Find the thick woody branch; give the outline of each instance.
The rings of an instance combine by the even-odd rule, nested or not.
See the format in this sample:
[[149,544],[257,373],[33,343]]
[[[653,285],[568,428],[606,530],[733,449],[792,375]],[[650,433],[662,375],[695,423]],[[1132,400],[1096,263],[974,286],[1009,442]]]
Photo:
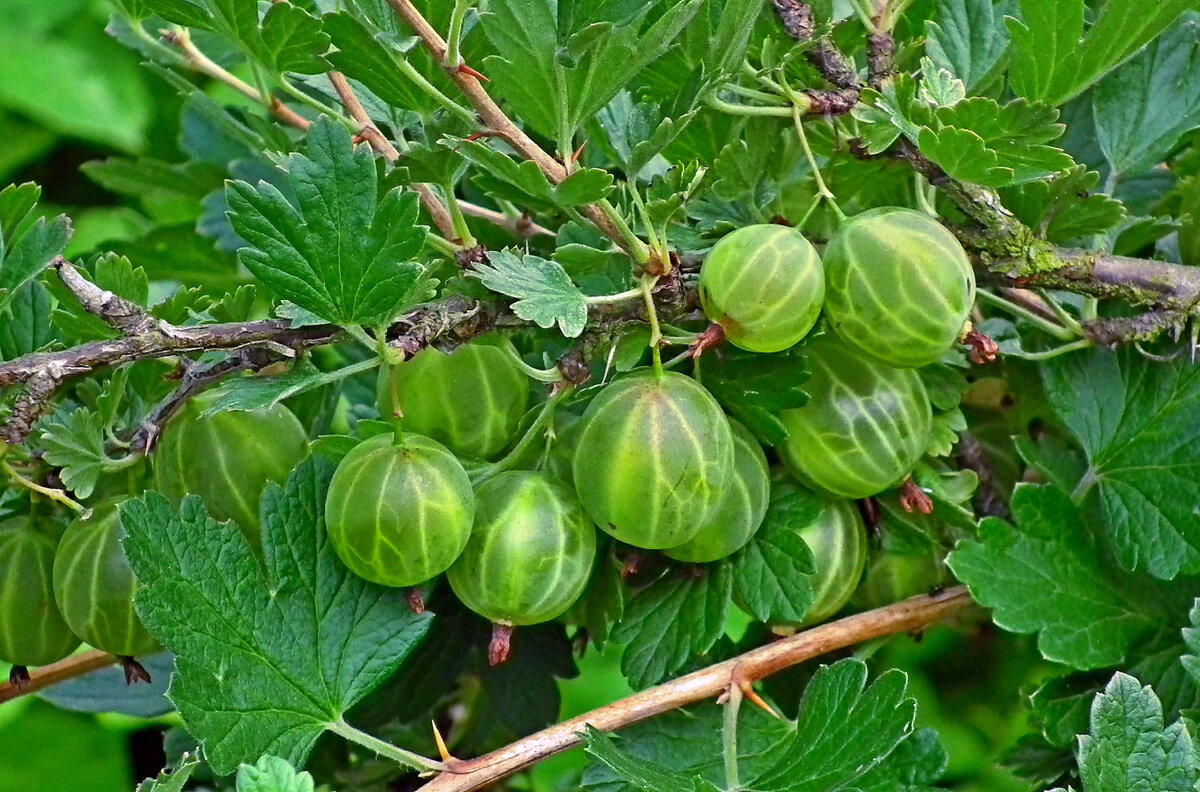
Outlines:
[[[409,0],[386,0],[396,13],[421,40],[424,47],[471,104],[487,132],[503,140],[524,158],[535,163],[553,184],[561,183],[570,173],[567,167],[544,150],[509,118],[484,89],[475,72],[463,64],[450,64],[447,59],[447,43]],[[584,213],[599,230],[631,254],[639,253],[628,249],[629,242],[597,203],[584,207]]]
[[61,280],[85,310],[101,319],[111,327],[124,335],[138,335],[152,331],[158,323],[156,319],[148,314],[142,307],[111,292],[102,289],[82,276],[76,268],[59,255],[50,263],[50,267],[56,269]]
[[857,71],[852,61],[846,56],[826,37],[814,40],[816,25],[811,6],[797,0],[774,0],[774,6],[786,33],[800,44],[811,44],[805,52],[806,58],[837,91],[809,90],[804,92],[810,101],[809,113],[832,115],[848,113],[857,103],[862,90]]
[[918,596],[903,602],[829,623],[753,650],[742,655],[650,689],[556,725],[476,759],[448,762],[448,770],[421,788],[423,792],[469,792],[489,787],[499,780],[527,768],[547,758],[581,744],[581,733],[587,725],[603,731],[612,731],[684,706],[718,696],[733,686],[747,685],[804,661],[878,637],[920,630],[958,614],[972,603],[964,587],[957,587],[932,596]]

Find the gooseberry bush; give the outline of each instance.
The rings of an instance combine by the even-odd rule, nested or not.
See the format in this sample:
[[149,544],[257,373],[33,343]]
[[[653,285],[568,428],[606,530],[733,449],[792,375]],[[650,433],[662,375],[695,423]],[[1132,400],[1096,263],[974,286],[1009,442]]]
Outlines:
[[140,790],[599,790],[804,792],[943,789],[1114,792],[1200,789],[1200,605],[1200,324],[1200,18],[1194,0],[608,0],[115,0],[109,30],[179,94],[178,135],[162,156],[90,161],[84,172],[137,214],[136,230],[107,242],[79,241],[31,182],[0,190],[0,657],[11,668],[0,701],[35,694],[71,708],[155,717],[165,730],[165,772]]

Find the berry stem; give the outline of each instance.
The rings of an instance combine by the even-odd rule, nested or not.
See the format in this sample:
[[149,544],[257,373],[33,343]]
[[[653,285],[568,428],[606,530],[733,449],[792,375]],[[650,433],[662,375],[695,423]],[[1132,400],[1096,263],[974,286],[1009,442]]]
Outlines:
[[526,363],[511,341],[506,338],[503,342],[502,347],[516,365],[528,376],[537,381],[549,384],[560,382],[564,379],[557,366],[547,369],[539,369]]
[[477,486],[486,480],[497,474],[516,467],[522,458],[525,452],[542,434],[551,421],[557,406],[563,397],[574,391],[574,386],[568,386],[555,390],[543,405],[538,415],[515,446],[502,458],[488,467],[479,477],[472,480],[472,485]]
[[494,624],[488,651],[489,666],[494,666],[507,662],[511,649],[511,642],[514,629],[511,624],[500,622]]
[[792,115],[799,142],[812,170],[816,184],[819,196],[828,203],[840,221],[844,221],[846,216],[837,203],[834,196],[826,184],[822,176],[818,165],[809,145],[803,125],[803,119],[801,109],[798,105],[793,105]]
[[655,305],[653,299],[652,290],[657,278],[647,275],[642,278],[641,287],[651,328],[651,336],[649,340],[649,345],[652,352],[653,364],[656,374],[662,376],[664,372],[661,356],[661,344],[662,336]]

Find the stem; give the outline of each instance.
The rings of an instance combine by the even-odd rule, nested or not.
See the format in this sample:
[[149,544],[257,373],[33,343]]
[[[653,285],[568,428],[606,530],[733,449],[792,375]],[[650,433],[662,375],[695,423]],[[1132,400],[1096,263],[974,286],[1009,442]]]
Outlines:
[[450,242],[440,235],[431,231],[426,231],[426,243],[440,253],[453,261],[459,249],[457,246]]
[[650,261],[649,247],[634,233],[624,218],[608,199],[602,199],[596,204],[618,233],[625,249],[630,252],[637,264],[644,265]]
[[71,498],[62,490],[42,486],[22,475],[6,461],[1,461],[0,467],[10,478],[20,485],[68,507],[78,513],[84,513],[88,511],[86,507]]
[[749,98],[757,99],[763,101],[778,103],[783,97],[777,94],[773,94],[744,86],[734,83],[727,83],[721,88],[737,94]]
[[377,342],[360,325],[348,325],[343,328],[351,337],[365,346],[373,353],[377,353],[378,349]]
[[662,376],[664,372],[661,356],[661,349],[660,344],[662,336],[658,320],[656,307],[653,300],[652,290],[658,278],[651,276],[643,276],[641,286],[651,328],[651,336],[648,344],[652,351],[653,366],[657,375]]
[[914,172],[914,189],[917,202],[923,212],[936,219],[937,215],[936,209],[925,190],[927,182],[923,176],[918,172]]
[[562,374],[557,367],[546,369],[539,369],[526,363],[517,350],[510,339],[505,338],[501,347],[510,357],[517,366],[528,376],[537,381],[549,384],[563,381]]
[[1067,341],[1078,337],[1078,334],[1051,322],[1045,318],[1023,307],[1004,298],[982,289],[976,291],[977,299],[990,304],[1029,322],[1044,332],[1060,340]]
[[846,217],[836,201],[834,196],[825,183],[810,147],[803,126],[802,115],[798,106],[794,105],[792,115],[800,144],[813,172],[819,194],[831,207],[840,220],[844,221]]
[[395,59],[398,70],[403,74],[425,93],[448,110],[471,126],[477,126],[478,122],[473,113],[447,96],[431,83],[405,59]]
[[447,37],[446,66],[450,68],[457,68],[462,62],[460,51],[461,40],[466,16],[474,0],[456,0],[452,13]]
[[727,792],[738,792],[741,788],[739,777],[737,738],[738,715],[743,694],[738,684],[732,683],[728,691],[728,699],[725,704],[723,731],[723,753]]
[[1003,353],[1008,356],[1031,361],[1038,361],[1050,359],[1076,351],[1089,348],[1095,344],[1091,339],[1081,339],[1071,343],[1065,344],[1055,348],[1041,352],[1032,353],[1020,352],[1011,352]]
[[476,486],[496,474],[513,468],[520,460],[525,451],[543,434],[543,430],[550,425],[559,401],[574,390],[573,386],[568,386],[554,392],[543,405],[538,415],[514,447],[503,457],[492,465],[483,477],[471,483]]
[[24,686],[18,688],[5,681],[0,684],[0,704],[22,696],[32,694],[63,681],[109,666],[118,661],[118,657],[98,650],[79,653],[52,664],[40,668],[30,673],[30,681]]
[[1063,307],[1059,302],[1050,295],[1047,291],[1038,289],[1037,293],[1050,308],[1061,324],[1075,335],[1080,336],[1084,335],[1084,331],[1082,327]]
[[445,198],[445,203],[450,213],[454,229],[459,243],[466,248],[472,248],[476,246],[477,242],[467,225],[465,218],[459,206],[453,184],[447,184],[442,187]]
[[325,725],[327,729],[349,741],[362,746],[381,756],[391,759],[404,766],[423,771],[441,771],[445,769],[444,763],[406,750],[361,731],[340,720]]
[[919,596],[889,606],[831,622],[760,647],[739,656],[670,681],[550,727],[486,755],[453,764],[422,788],[422,792],[470,792],[494,787],[496,782],[583,742],[580,734],[588,724],[607,733],[727,691],[733,679],[756,681],[810,659],[881,636],[920,630],[958,614],[972,604],[965,587],[951,588],[935,596]]
[[643,294],[643,288],[639,287],[618,293],[609,295],[591,296],[585,297],[585,301],[590,305],[603,305],[620,303],[633,299],[641,298]]
[[793,114],[793,108],[779,106],[763,107],[731,103],[721,99],[713,93],[708,93],[704,99],[705,103],[717,110],[731,115],[755,116],[788,117]]

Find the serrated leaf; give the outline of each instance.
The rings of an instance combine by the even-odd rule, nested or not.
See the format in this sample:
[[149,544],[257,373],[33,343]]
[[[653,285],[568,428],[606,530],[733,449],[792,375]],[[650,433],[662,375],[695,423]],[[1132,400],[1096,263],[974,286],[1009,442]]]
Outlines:
[[595,4],[561,3],[557,0],[496,0],[489,4],[481,26],[497,54],[488,56],[482,64],[496,90],[534,130],[568,147],[574,135],[648,64],[664,54],[701,7],[699,0],[651,0],[631,12],[617,4]]
[[1184,11],[1194,7],[1194,0],[1162,0],[1153,3],[1111,2],[1103,5],[1095,22],[1084,32],[1084,0],[1020,0],[1020,20],[1010,17],[1006,20],[1011,36],[1011,58],[1010,83],[1018,96],[1056,106],[1076,96],[1154,39]]
[[382,100],[394,107],[409,109],[422,114],[431,113],[437,106],[428,95],[404,76],[396,64],[397,54],[394,47],[387,46],[375,36],[357,19],[345,10],[322,16],[324,29],[338,50],[326,56],[329,62],[348,77],[361,83]]
[[1145,171],[1161,163],[1183,134],[1200,125],[1200,70],[1195,67],[1200,61],[1200,32],[1197,24],[1200,16],[1190,12],[1140,53],[1100,82],[1093,95],[1093,106],[1098,142],[1112,169],[1121,174]]
[[521,255],[508,251],[489,252],[489,263],[476,265],[475,274],[486,287],[496,292],[517,299],[511,307],[518,316],[547,329],[556,325],[567,338],[579,337],[587,322],[587,300],[557,262],[532,255]]
[[36,281],[31,281],[18,291],[6,310],[0,312],[0,360],[12,360],[43,348],[54,339],[50,321],[52,303],[47,290]]
[[917,141],[922,151],[955,178],[996,187],[1038,179],[1074,166],[1072,158],[1060,149],[1044,144],[1062,135],[1064,127],[1056,122],[1059,114],[1054,109],[1015,100],[1002,106],[990,98],[972,97],[949,107],[939,107],[934,112],[935,128],[926,127],[920,130]]
[[795,348],[772,355],[753,355],[727,348],[704,362],[704,383],[726,410],[750,429],[760,441],[775,446],[787,438],[787,431],[777,415],[781,410],[798,408],[807,404],[809,396],[802,387],[811,374],[804,366],[802,348]]
[[613,176],[602,169],[581,169],[574,172],[558,186],[552,185],[542,170],[532,161],[524,160],[520,162],[498,151],[482,141],[446,136],[440,140],[441,145],[455,149],[489,174],[535,202],[545,205],[570,208],[598,201],[610,193],[613,185]]
[[288,72],[303,74],[319,74],[328,70],[329,64],[323,56],[330,45],[330,36],[323,31],[321,22],[299,7],[286,3],[273,3],[262,20],[263,61],[277,74]]
[[[1187,589],[1168,589],[1147,576],[1122,573],[1084,527],[1074,503],[1064,493],[1050,487],[1019,484],[1011,500],[1014,525],[990,517],[981,523],[978,539],[960,542],[947,561],[957,578],[967,584],[976,602],[993,609],[993,621],[1004,629],[1019,633],[1038,633],[1038,646],[1045,657],[1075,668],[1088,669],[1114,665],[1126,657],[1131,647],[1157,631],[1170,628],[1179,616],[1180,602],[1189,602]],[[1037,586],[1038,597],[1029,597],[1030,587]]]
[[622,169],[630,179],[639,175],[647,165],[679,136],[694,116],[694,112],[675,119],[664,117],[658,106],[647,102],[636,102],[630,92],[622,90],[598,113],[597,120]]
[[19,185],[11,184],[0,190],[0,259],[3,255],[3,252],[12,246],[17,236],[25,230],[35,219],[31,214],[41,195],[41,187],[32,182],[26,182]]
[[322,118],[309,129],[305,153],[289,155],[281,164],[296,198],[293,204],[273,184],[232,181],[227,184],[230,223],[249,246],[239,250],[239,260],[259,279],[279,295],[335,324],[375,326],[386,323],[410,307],[424,269],[413,261],[424,245],[424,228],[418,225],[418,203],[416,194],[396,188],[379,198],[375,161],[367,145],[353,146],[349,131],[336,122]]
[[181,792],[184,786],[190,779],[193,772],[199,767],[200,761],[199,757],[193,753],[184,753],[176,765],[169,770],[164,770],[155,778],[145,780],[136,787],[136,792]]
[[246,376],[227,380],[212,390],[215,398],[202,415],[209,416],[228,411],[252,411],[269,408],[289,398],[344,379],[346,374],[340,371],[324,372],[311,366],[298,366],[287,373],[276,376]]
[[584,734],[587,753],[608,767],[620,778],[635,788],[647,792],[679,792],[694,786],[695,780],[650,762],[630,756],[619,749],[611,737],[589,725]]
[[329,545],[323,523],[324,498],[333,470],[331,463],[312,456],[293,471],[284,488],[270,484],[262,500],[263,569],[242,532],[209,519],[198,496],[187,496],[179,509],[153,491],[121,506],[125,551],[142,587],[136,598],[141,621],[177,656],[170,695],[190,732],[202,742],[209,763],[217,773],[230,773],[240,764],[270,752],[300,765],[324,730],[341,723],[343,713],[397,668],[424,636],[431,617],[412,614],[401,591],[375,586],[349,573]]
[[205,3],[198,0],[142,0],[143,4],[166,21],[190,27],[205,29],[210,29],[213,24],[213,18]]
[[739,605],[758,621],[773,624],[801,622],[813,602],[814,594],[809,577],[817,571],[811,550],[798,533],[821,517],[822,503],[811,493],[789,482],[775,484],[772,488],[772,497],[762,524],[748,545],[731,558],[734,591]]
[[751,781],[748,787],[763,792],[819,792],[846,787],[881,762],[913,733],[917,703],[906,693],[907,675],[897,670],[887,671],[867,686],[868,673],[866,665],[858,659],[846,659],[817,670],[804,691],[794,737],[778,748],[776,764]]
[[[27,225],[24,216],[18,217],[14,211],[8,219],[13,229],[0,227],[0,239],[6,240],[6,244],[0,247],[0,312],[7,308],[21,288],[42,272],[54,257],[62,253],[71,237],[73,228],[65,214],[49,219],[41,217]],[[18,234],[23,224],[27,228]],[[17,232],[15,239],[9,237]]]
[[955,77],[949,70],[936,65],[926,56],[921,61],[922,78],[919,89],[920,95],[925,101],[938,106],[953,106],[966,98],[966,90],[964,82],[959,78]]
[[41,439],[46,461],[60,469],[60,477],[65,487],[82,499],[88,498],[109,461],[104,451],[104,424],[100,416],[85,408],[78,408],[65,415],[56,416],[43,423]]
[[1003,23],[1003,17],[1016,9],[1015,0],[994,3],[990,0],[938,0],[934,17],[926,23],[926,53],[933,63],[963,81],[968,92],[985,86],[993,80],[1002,65],[1009,38],[1007,29]]
[[308,772],[299,772],[285,760],[275,756],[267,755],[260,758],[256,764],[243,764],[238,768],[236,778],[237,792],[314,792],[314,781]]
[[933,457],[941,457],[950,455],[959,439],[959,435],[967,429],[966,417],[960,409],[956,408],[946,411],[938,411],[933,414],[931,433],[925,451],[925,455]]
[[1092,192],[1099,183],[1099,174],[1080,165],[1045,180],[1032,182],[1000,191],[1005,204],[1019,219],[1049,241],[1064,243],[1104,233],[1119,225],[1127,213],[1122,203],[1106,195]]
[[1078,494],[1086,495],[1085,506],[1099,514],[1098,524],[1124,566],[1129,570],[1143,569],[1162,580],[1200,571],[1200,525],[1194,509],[1200,498],[1200,424],[1195,418],[1200,407],[1200,369],[1192,366],[1159,364],[1129,350],[1117,353],[1101,350],[1076,354],[1043,367],[1043,380],[1049,402],[1085,451],[1089,466]]
[[1200,778],[1200,767],[1191,736],[1182,721],[1166,726],[1160,701],[1148,685],[1144,687],[1134,677],[1118,672],[1092,706],[1090,734],[1079,737],[1079,770],[1084,792],[1138,792],[1142,790],[1161,792],[1191,792]]
[[621,660],[621,670],[634,688],[642,689],[656,683],[681,669],[690,660],[709,651],[723,634],[732,591],[732,575],[727,565],[713,565],[696,572],[671,573],[635,595],[626,607],[624,616],[613,632],[612,641],[627,644]]

